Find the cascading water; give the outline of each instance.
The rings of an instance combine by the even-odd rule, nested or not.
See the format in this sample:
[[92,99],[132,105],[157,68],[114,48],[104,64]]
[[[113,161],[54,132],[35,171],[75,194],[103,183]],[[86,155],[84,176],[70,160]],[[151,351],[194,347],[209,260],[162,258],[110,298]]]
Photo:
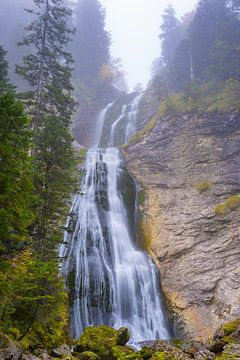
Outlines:
[[127,143],[129,138],[136,130],[136,126],[137,118],[139,103],[143,96],[143,92],[142,94],[139,94],[132,102],[130,111],[128,115],[128,118],[129,120],[126,127],[125,138],[125,143]]
[[113,123],[111,127],[108,143],[109,146],[114,146],[117,134],[119,129],[118,128],[122,120],[126,120],[125,131],[125,135],[123,140],[127,143],[129,138],[136,130],[136,126],[138,111],[139,104],[143,96],[143,92],[133,99],[132,103],[129,105],[123,105],[121,114]]
[[[118,328],[125,325],[129,329],[132,343],[160,338],[170,338],[162,307],[158,273],[156,268],[149,256],[138,248],[131,234],[128,212],[124,205],[124,196],[120,184],[120,179],[124,171],[124,166],[117,148],[112,147],[104,149],[94,147],[88,151],[85,167],[85,174],[81,188],[81,192],[76,196],[71,209],[71,216],[68,221],[67,227],[72,230],[65,234],[64,243],[61,248],[61,256],[65,259],[62,266],[62,272],[65,276],[69,287],[73,294],[71,299],[72,305],[72,330],[74,338],[78,338],[86,326],[103,324]],[[99,123],[110,108],[111,103],[100,115]],[[100,129],[103,124],[98,124]]]

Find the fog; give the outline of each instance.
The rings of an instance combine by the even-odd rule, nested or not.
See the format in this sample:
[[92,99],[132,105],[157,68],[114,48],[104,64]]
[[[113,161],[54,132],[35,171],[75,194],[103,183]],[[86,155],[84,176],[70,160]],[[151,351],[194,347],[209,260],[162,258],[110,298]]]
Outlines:
[[197,0],[182,0],[184,1],[175,0],[101,0],[106,10],[106,27],[112,35],[112,55],[121,58],[127,74],[127,78],[130,89],[139,82],[145,85],[150,77],[150,70],[152,62],[155,58],[159,57],[160,51],[160,43],[159,36],[161,21],[161,15],[168,4],[173,4],[179,18],[188,12],[193,10],[197,3]]

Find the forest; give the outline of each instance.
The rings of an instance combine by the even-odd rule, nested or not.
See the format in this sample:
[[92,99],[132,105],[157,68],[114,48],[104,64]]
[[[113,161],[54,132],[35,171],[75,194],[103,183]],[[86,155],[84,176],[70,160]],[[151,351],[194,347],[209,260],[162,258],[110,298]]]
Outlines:
[[[84,0],[76,2],[69,0],[34,0],[14,1],[2,0],[0,15],[0,259],[0,332],[20,343],[25,352],[38,348],[52,349],[66,343],[73,344],[70,324],[72,296],[65,278],[59,274],[63,259],[59,251],[64,235],[73,197],[77,193],[84,160],[86,156],[86,148],[81,146],[80,152],[74,145],[74,140],[83,140],[84,145],[88,145],[96,124],[96,114],[117,98],[129,96],[126,74],[121,59],[111,56],[111,35],[106,29],[106,12],[99,0]],[[152,108],[151,121],[138,126],[138,133],[133,135],[128,142],[133,143],[150,131],[155,125],[156,116],[173,121],[184,115],[199,114],[240,114],[240,0],[199,0],[194,10],[179,19],[172,5],[167,6],[159,21],[159,57],[152,63],[152,76],[144,91],[147,105]],[[180,357],[156,357],[152,355],[114,355],[100,359],[180,359]],[[138,96],[143,90],[138,86],[132,92]],[[225,335],[231,337],[232,332],[225,329]],[[236,208],[240,205],[239,198],[235,198]],[[239,357],[226,357],[226,359],[234,359]]]

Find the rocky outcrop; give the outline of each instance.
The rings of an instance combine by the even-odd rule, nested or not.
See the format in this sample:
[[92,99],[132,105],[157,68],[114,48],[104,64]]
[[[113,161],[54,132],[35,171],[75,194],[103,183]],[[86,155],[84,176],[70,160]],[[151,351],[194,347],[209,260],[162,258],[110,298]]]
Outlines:
[[161,279],[166,298],[173,311],[174,323],[179,333],[198,339],[205,339],[211,335],[219,325],[240,315],[240,235],[239,231],[240,217],[239,203],[240,185],[240,115],[206,114],[201,116],[186,116],[176,119],[159,119],[153,130],[136,143],[130,145],[124,149],[129,169],[145,190],[145,199],[143,207],[141,226],[153,257],[161,273]]

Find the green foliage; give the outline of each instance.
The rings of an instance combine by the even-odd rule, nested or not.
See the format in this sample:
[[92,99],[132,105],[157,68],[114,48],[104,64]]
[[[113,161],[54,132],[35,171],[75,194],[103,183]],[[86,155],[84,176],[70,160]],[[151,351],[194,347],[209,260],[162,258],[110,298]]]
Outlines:
[[[188,85],[193,86],[196,80],[201,84],[208,83],[214,81],[220,83],[232,80],[240,80],[240,41],[239,34],[240,30],[239,7],[238,0],[234,1],[226,0],[200,0],[198,4],[195,12],[184,18],[180,22],[175,18],[174,11],[170,6],[165,12],[163,18],[162,33],[160,37],[162,40],[162,54],[165,66],[161,67],[152,82],[152,86],[161,98],[169,96],[177,92],[182,92]],[[211,99],[210,104],[217,102],[217,108],[229,106],[232,108],[237,106],[235,99],[233,107],[229,98],[226,103],[221,106],[221,99]],[[185,99],[187,110],[195,109],[195,105],[191,104],[192,96],[190,96]],[[179,100],[174,98],[175,102]]]
[[200,114],[206,112],[224,112],[228,113],[236,111],[240,111],[239,99],[240,93],[240,81],[232,80],[225,83],[208,82],[202,85],[198,84],[194,84],[190,86],[183,92],[174,95],[165,99],[160,106],[160,115],[172,118],[187,114],[199,113]]
[[[34,16],[34,20],[27,28],[27,34],[20,45],[30,46],[31,53],[23,57],[23,65],[17,67],[17,73],[30,83],[32,91],[24,94],[25,102],[28,112],[31,116],[32,140],[31,148],[32,162],[32,169],[26,161],[24,168],[20,167],[26,153],[22,150],[22,158],[18,159],[18,164],[13,164],[13,171],[18,192],[14,190],[11,194],[13,204],[22,194],[28,204],[27,210],[23,213],[25,218],[15,210],[18,217],[15,227],[21,227],[26,231],[26,222],[28,227],[22,252],[15,254],[11,248],[11,260],[5,263],[2,280],[6,279],[6,300],[3,305],[2,327],[7,331],[12,327],[11,333],[18,337],[24,348],[43,346],[47,348],[60,345],[67,338],[68,313],[67,296],[63,282],[59,275],[58,247],[63,235],[62,225],[67,215],[70,197],[75,181],[73,174],[75,165],[72,146],[72,139],[69,129],[74,103],[70,93],[72,89],[70,81],[72,60],[71,56],[65,49],[72,31],[66,24],[72,11],[65,8],[62,0],[34,0],[35,5],[34,10],[27,10],[29,14]],[[13,158],[17,161],[16,145],[25,146],[27,155],[29,150],[29,138],[16,131],[12,131],[11,135],[14,141]],[[24,181],[30,170],[33,182],[34,201],[29,205],[29,189]],[[29,208],[34,214],[34,221],[30,215],[27,223]],[[21,185],[18,181],[18,176],[22,176]],[[22,200],[22,209],[26,205]],[[9,178],[6,183],[11,185]],[[17,265],[13,265],[16,258]],[[13,116],[10,120],[14,122]],[[21,210],[20,205],[17,210]],[[12,270],[16,268],[18,272]]]
[[0,95],[3,93],[12,89],[11,85],[9,84],[8,73],[8,63],[5,58],[6,54],[6,52],[2,46],[0,46]]
[[23,247],[25,242],[29,240],[28,236],[27,227],[33,222],[33,215],[30,209],[32,198],[31,165],[30,158],[28,153],[30,145],[30,140],[29,121],[24,113],[22,104],[16,100],[14,94],[5,94],[0,97],[0,167],[1,165],[0,179],[0,254],[8,254]]

